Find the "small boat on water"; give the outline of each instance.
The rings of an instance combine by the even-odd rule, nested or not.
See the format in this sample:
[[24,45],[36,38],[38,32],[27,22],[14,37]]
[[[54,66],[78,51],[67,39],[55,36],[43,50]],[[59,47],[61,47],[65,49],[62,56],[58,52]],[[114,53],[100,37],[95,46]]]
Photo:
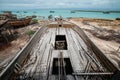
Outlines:
[[15,12],[18,13],[19,13],[19,11]]
[[56,11],[50,11],[50,13],[54,13]]
[[27,13],[27,11],[22,11],[25,13]]
[[75,11],[71,11],[71,13],[75,13]]
[[33,13],[38,13],[34,11]]
[[103,14],[110,14],[110,12],[108,11],[103,11]]

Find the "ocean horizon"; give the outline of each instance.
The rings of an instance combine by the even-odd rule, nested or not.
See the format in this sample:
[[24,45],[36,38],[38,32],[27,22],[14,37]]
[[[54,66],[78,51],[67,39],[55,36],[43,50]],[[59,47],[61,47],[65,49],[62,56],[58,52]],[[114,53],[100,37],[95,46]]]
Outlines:
[[[113,12],[115,13],[111,12],[110,13],[96,12],[87,12],[83,10],[82,12],[77,11],[79,12],[74,12],[74,13],[70,11],[75,10],[80,10],[78,9],[22,9],[24,10],[20,9],[21,10],[18,9],[14,10],[8,10],[10,11],[12,11],[13,14],[17,14],[18,18],[22,18],[26,16],[29,16],[36,15],[38,19],[40,16],[44,16],[46,20],[50,14],[51,15],[54,17],[57,16],[62,16],[64,18],[72,18],[70,17],[75,18],[93,18],[108,19],[113,19],[120,18],[120,11],[117,13]],[[115,11],[113,10],[91,10],[94,11]],[[0,13],[2,13],[2,11],[7,11],[7,10],[1,10]],[[51,13],[50,11],[55,11]]]

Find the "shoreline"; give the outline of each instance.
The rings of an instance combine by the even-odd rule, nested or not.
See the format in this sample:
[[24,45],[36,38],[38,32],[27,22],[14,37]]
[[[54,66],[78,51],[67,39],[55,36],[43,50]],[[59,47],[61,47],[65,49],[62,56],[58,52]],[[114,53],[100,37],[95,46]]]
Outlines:
[[87,19],[91,20],[89,19],[94,20],[104,20],[111,21],[116,20],[116,18],[114,19],[100,18],[94,18],[82,17],[69,17],[66,19]]
[[116,13],[120,13],[120,11],[116,11],[106,10],[72,10],[70,11],[77,12],[105,12]]
[[[16,14],[20,17],[24,16],[28,16],[29,14],[29,16],[36,15],[39,19],[39,16],[43,16],[47,19],[49,15],[53,15],[53,17],[61,15],[62,16],[65,18],[73,17],[74,18],[82,18],[80,17],[89,18],[95,18],[104,19],[108,19],[115,20],[115,19],[120,17],[120,15],[119,17],[120,13],[116,13],[106,14],[106,10],[105,12],[104,10],[105,14],[104,13],[100,13],[104,11],[99,12],[101,11],[94,11],[90,10],[92,11],[87,10],[89,11],[85,10],[81,10],[80,9],[81,13],[77,12],[75,13],[71,13],[71,11],[75,11],[76,10],[71,10],[67,9],[69,10],[63,9],[59,9],[61,10],[55,9],[42,9],[34,10],[36,9],[31,9],[29,10],[9,10],[11,11],[15,14]],[[110,11],[113,12],[120,12],[120,11]],[[50,13],[50,11],[54,11],[54,13]],[[1,12],[6,10],[4,10],[3,9],[0,13],[3,13]],[[95,13],[96,12],[98,13]]]

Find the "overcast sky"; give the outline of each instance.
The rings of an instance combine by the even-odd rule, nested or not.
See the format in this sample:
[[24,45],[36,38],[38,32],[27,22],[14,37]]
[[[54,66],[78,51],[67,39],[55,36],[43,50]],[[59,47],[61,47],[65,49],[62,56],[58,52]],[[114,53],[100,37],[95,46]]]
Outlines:
[[32,9],[47,8],[72,8],[87,9],[109,9],[116,10],[120,10],[120,0],[0,0],[0,9]]

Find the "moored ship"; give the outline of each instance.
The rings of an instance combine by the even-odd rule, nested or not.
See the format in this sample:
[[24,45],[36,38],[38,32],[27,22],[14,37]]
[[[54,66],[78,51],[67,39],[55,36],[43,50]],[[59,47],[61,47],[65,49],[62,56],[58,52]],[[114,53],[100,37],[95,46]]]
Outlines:
[[54,13],[56,11],[49,11],[50,13]]

